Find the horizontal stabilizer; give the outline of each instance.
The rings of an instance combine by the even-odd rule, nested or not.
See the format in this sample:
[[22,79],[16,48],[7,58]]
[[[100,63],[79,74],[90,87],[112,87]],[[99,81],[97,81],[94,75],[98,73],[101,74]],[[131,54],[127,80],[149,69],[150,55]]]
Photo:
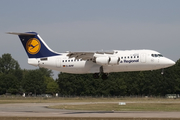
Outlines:
[[8,34],[21,35],[37,35],[37,33],[21,33],[11,32],[7,32],[7,34]]

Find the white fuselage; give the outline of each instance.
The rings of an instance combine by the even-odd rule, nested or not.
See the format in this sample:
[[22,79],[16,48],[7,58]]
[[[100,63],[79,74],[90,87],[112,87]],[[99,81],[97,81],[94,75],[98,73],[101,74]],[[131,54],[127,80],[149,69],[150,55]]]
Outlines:
[[62,53],[61,55],[44,58],[30,58],[28,59],[28,63],[35,66],[43,67],[59,71],[61,72],[79,74],[92,73],[96,73],[100,72],[100,68],[102,65],[103,69],[104,74],[105,73],[116,72],[133,71],[137,71],[154,70],[164,68],[171,66],[175,64],[174,61],[162,56],[161,54],[155,51],[151,50],[129,50],[125,51],[115,50],[113,54],[97,54],[99,53],[94,54],[94,59],[82,60],[80,59],[70,58],[66,55],[69,53]]

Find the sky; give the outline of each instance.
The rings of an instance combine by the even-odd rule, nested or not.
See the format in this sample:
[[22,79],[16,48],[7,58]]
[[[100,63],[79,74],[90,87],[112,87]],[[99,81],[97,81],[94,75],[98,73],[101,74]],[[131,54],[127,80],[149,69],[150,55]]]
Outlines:
[[[1,57],[5,53],[10,53],[14,59],[18,61],[22,69],[37,69],[37,67],[30,66],[27,62],[28,58],[18,37],[14,35],[5,34],[8,32],[27,32],[31,31],[38,32],[39,34],[51,49],[58,52],[75,51],[86,51],[109,50],[121,50],[144,49],[149,49],[157,51],[164,55],[164,56],[176,61],[180,58],[180,7],[180,0],[50,0],[0,0],[0,37],[1,35],[0,53]],[[54,72],[56,79],[58,72]]]

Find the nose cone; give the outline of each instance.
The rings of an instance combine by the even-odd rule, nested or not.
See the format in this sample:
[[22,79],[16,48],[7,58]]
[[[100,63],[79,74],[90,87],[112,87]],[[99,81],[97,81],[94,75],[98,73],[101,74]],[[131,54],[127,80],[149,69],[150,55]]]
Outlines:
[[174,65],[176,63],[174,61],[167,58],[163,59],[165,60],[160,61],[160,64],[164,66],[164,68],[169,67]]
[[171,66],[175,65],[175,62],[171,60],[169,60],[169,65]]

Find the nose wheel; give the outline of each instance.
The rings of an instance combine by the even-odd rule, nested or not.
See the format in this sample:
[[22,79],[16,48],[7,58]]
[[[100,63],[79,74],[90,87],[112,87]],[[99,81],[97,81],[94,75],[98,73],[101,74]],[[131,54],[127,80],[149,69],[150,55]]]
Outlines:
[[163,76],[164,72],[164,69],[162,69],[161,73]]

